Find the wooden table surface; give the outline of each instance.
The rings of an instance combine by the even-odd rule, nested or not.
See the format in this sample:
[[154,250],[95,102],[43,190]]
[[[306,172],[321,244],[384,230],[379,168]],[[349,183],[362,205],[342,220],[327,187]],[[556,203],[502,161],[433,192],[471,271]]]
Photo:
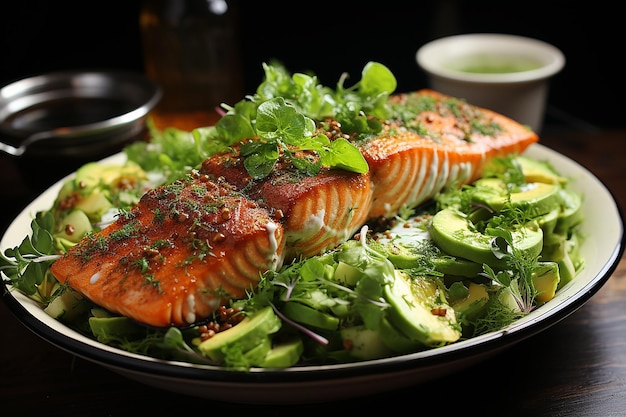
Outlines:
[[[103,367],[72,355],[46,342],[23,326],[4,303],[0,303],[0,415],[8,416],[43,415],[83,416],[162,415],[174,411],[177,416],[245,415],[323,415],[330,414],[356,416],[389,407],[389,412],[405,412],[411,415],[462,415],[466,414],[508,416],[516,415],[543,416],[626,416],[626,261],[622,259],[611,277],[587,303],[564,320],[538,334],[511,347],[482,362],[431,382],[387,393],[340,402],[300,405],[245,405],[207,400],[161,390],[126,378]],[[620,207],[626,207],[626,160],[621,152],[626,140],[626,130],[588,130],[572,132],[565,130],[542,134],[541,143],[562,153],[589,169],[611,190]],[[0,210],[2,231],[9,222],[36,194],[22,181],[12,158],[1,156],[0,161],[0,185],[3,191]]]

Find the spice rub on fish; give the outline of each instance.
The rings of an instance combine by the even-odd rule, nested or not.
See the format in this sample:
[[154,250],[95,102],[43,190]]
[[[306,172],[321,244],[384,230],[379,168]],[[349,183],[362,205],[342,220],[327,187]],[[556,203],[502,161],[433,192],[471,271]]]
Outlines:
[[367,221],[371,204],[371,183],[369,173],[360,174],[341,170],[323,169],[315,176],[303,175],[295,171],[284,160],[280,160],[269,175],[261,181],[254,181],[246,170],[238,149],[234,148],[232,153],[217,155],[204,161],[201,171],[214,177],[223,179],[244,191],[249,198],[262,202],[274,212],[278,213],[284,226],[286,243],[285,258],[291,260],[297,257],[310,257],[331,249],[350,238]]
[[384,125],[382,133],[362,143],[359,147],[369,166],[372,184],[373,198],[368,218],[394,217],[403,206],[414,207],[428,200],[445,187],[468,184],[479,178],[486,163],[496,157],[522,153],[528,146],[538,141],[538,136],[528,128],[498,113],[471,105],[464,101],[429,89],[425,89],[415,92],[391,96],[390,102],[398,114],[404,114],[403,123],[389,123]]
[[193,172],[187,177],[168,185],[156,188],[146,193],[131,211],[119,215],[115,222],[101,231],[85,238],[51,265],[51,271],[58,280],[69,285],[97,304],[111,311],[153,326],[182,326],[197,322],[208,317],[220,306],[230,300],[244,297],[247,291],[254,289],[260,277],[260,272],[278,268],[283,263],[285,242],[282,225],[274,219],[266,209],[246,198],[222,180],[210,180],[208,176]]

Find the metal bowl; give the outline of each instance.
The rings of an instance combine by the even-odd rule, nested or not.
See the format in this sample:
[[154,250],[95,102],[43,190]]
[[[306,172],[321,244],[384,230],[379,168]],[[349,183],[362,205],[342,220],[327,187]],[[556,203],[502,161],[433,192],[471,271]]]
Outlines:
[[0,89],[0,150],[14,156],[30,155],[95,157],[102,155],[134,137],[145,125],[145,117],[161,98],[161,89],[142,74],[122,71],[68,71],[45,74],[23,79],[7,85]]

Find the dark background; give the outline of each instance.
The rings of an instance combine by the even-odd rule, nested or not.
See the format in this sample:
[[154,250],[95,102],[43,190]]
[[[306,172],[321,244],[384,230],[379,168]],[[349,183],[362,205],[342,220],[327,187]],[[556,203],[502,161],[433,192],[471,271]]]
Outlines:
[[[551,80],[546,128],[563,127],[578,129],[608,128],[625,126],[623,99],[626,89],[623,79],[624,27],[620,12],[606,0],[587,2],[529,0],[517,3],[497,1],[460,0],[426,1],[387,0],[380,3],[353,1],[239,1],[239,30],[244,68],[246,93],[252,93],[263,75],[261,64],[275,58],[281,61],[292,71],[313,71],[324,84],[334,86],[343,71],[352,75],[347,84],[358,79],[364,64],[370,60],[382,62],[390,68],[398,80],[397,93],[426,87],[426,78],[415,62],[415,53],[419,46],[443,35],[474,32],[499,32],[529,36],[552,43],[563,51],[567,60],[565,68]],[[31,75],[55,70],[91,68],[144,70],[138,18],[141,0],[67,1],[22,0],[18,2],[5,2],[0,9],[0,85]]]

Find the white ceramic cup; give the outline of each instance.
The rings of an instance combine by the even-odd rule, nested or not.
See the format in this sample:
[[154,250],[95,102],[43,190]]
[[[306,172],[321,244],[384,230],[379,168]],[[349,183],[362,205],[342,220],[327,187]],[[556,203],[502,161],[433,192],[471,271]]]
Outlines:
[[526,37],[504,34],[479,33],[448,36],[427,43],[417,50],[416,59],[418,66],[428,74],[429,87],[442,93],[465,99],[469,103],[498,112],[528,126],[536,132],[540,132],[543,122],[548,93],[549,79],[565,66],[565,57],[559,49],[542,41]]

